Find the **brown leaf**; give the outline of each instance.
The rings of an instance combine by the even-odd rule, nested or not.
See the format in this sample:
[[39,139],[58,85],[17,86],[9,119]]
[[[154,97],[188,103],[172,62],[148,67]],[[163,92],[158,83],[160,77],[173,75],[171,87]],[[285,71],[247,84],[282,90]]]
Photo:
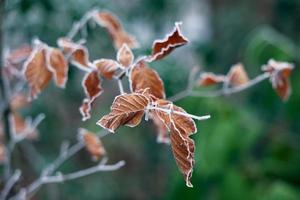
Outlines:
[[100,137],[97,137],[95,133],[92,132],[82,128],[80,128],[79,131],[80,136],[81,136],[83,141],[85,144],[87,151],[92,155],[95,160],[99,160],[100,158],[106,154],[106,152],[102,143],[99,138]]
[[70,55],[71,55],[72,60],[71,58],[73,64],[77,67],[82,68],[89,68],[89,55],[88,51],[86,47],[80,44],[75,43],[65,38],[59,38],[57,42],[58,46],[62,48],[63,48],[64,52]]
[[227,76],[229,83],[230,84],[234,86],[239,86],[247,83],[249,80],[248,76],[244,68],[243,64],[239,63],[231,67],[231,68]]
[[32,51],[32,49],[29,45],[25,44],[23,45],[18,48],[14,50],[9,53],[7,59],[11,64],[16,65],[17,65],[26,60],[30,55]]
[[112,38],[114,42],[114,45],[116,49],[120,49],[121,48],[123,44],[127,44],[129,48],[135,48],[139,46],[139,45],[135,38],[126,32],[123,28],[119,19],[113,14],[107,11],[103,11],[96,13],[94,16],[94,20],[101,26],[107,29]]
[[109,80],[112,79],[118,69],[119,69],[118,64],[116,61],[109,59],[98,59],[100,60],[95,60],[93,63],[94,67],[95,65],[97,69],[101,76],[105,77],[104,78]]
[[160,99],[164,99],[165,97],[165,93],[164,86],[163,82],[156,71],[155,70],[148,67],[146,63],[142,60],[141,60],[134,66],[130,74],[130,79],[129,77],[130,82],[130,86],[132,91],[135,92],[149,88],[149,93]]
[[53,74],[56,85],[62,88],[64,88],[67,81],[68,75],[68,65],[63,54],[59,49],[55,48],[49,48],[47,54],[48,54],[47,58],[49,71],[50,70]]
[[150,114],[149,112],[149,117],[153,122],[156,128],[157,134],[157,142],[160,143],[170,144],[170,140],[169,136],[168,129],[164,123],[159,118],[156,114],[157,113],[152,112]]
[[133,62],[134,58],[134,56],[130,48],[125,44],[123,44],[121,48],[118,50],[117,57],[117,61],[125,68],[126,68],[130,67]]
[[31,90],[31,98],[36,98],[39,93],[47,86],[52,77],[52,73],[49,70],[46,65],[46,52],[45,48],[42,47],[42,45],[40,45],[34,49],[30,56],[27,60],[24,65],[24,74],[29,86]]
[[96,70],[86,74],[84,78],[83,77],[82,85],[84,89],[86,96],[92,101],[100,95],[103,91],[102,87],[101,86],[101,81],[98,73]]
[[85,98],[82,103],[82,104],[79,109],[80,112],[82,116],[82,121],[86,121],[86,120],[90,119],[91,115],[90,113],[91,109],[91,103],[92,103],[90,99]]
[[181,32],[180,27],[181,23],[175,23],[175,25],[174,30],[163,39],[161,40],[155,40],[152,47],[152,53],[150,57],[149,58],[149,62],[162,59],[163,58],[172,52],[174,49],[184,45],[188,43],[188,39],[183,36]]
[[165,100],[157,100],[155,103],[158,108],[166,109],[171,111],[169,113],[159,110],[152,110],[159,118],[168,128],[170,131],[170,135],[172,150],[177,164],[185,179],[187,187],[192,187],[190,180],[193,171],[194,161],[194,152],[195,148],[193,140],[188,137],[193,134],[197,131],[196,126],[194,122],[190,117],[177,114],[173,111],[177,111],[183,113],[187,113],[183,109],[177,106],[173,105],[173,103],[169,101]]
[[111,112],[100,119],[97,123],[100,126],[108,130],[113,133],[118,128],[123,125],[129,126],[132,127],[136,126],[140,123],[143,116],[146,108],[149,103],[149,99],[146,95],[137,93],[134,93],[130,94],[123,94],[116,97],[111,107]]
[[222,75],[218,75],[211,73],[202,73],[199,80],[198,81],[198,85],[201,86],[209,86],[224,82],[225,81],[225,77]]
[[270,79],[272,86],[283,101],[287,101],[291,93],[291,88],[290,84],[289,77],[294,67],[291,63],[283,62],[279,62],[272,59],[270,60],[269,60],[268,64],[262,67],[262,70],[271,74]]

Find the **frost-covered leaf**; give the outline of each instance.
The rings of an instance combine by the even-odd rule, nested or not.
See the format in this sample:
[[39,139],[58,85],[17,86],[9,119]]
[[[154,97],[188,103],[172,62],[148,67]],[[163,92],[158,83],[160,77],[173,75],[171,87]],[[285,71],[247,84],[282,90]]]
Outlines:
[[112,38],[116,49],[120,49],[121,48],[123,44],[127,44],[129,48],[135,48],[139,46],[139,45],[135,38],[129,34],[124,30],[120,21],[115,15],[110,12],[106,11],[101,11],[94,14],[94,20],[101,26],[107,29]]
[[79,130],[79,135],[82,140],[84,143],[88,152],[92,155],[95,160],[98,160],[106,154],[105,148],[104,147],[101,141],[98,136],[94,133],[85,129],[81,128]]
[[70,39],[63,38],[59,38],[57,42],[58,46],[62,48],[63,48],[64,52],[67,54],[71,56],[71,61],[76,67],[83,68],[89,68],[89,55],[88,51],[86,47],[80,44],[78,44],[69,40]]
[[[196,126],[194,122],[191,117],[176,113],[176,112],[187,113],[183,109],[177,106],[173,105],[173,103],[169,101],[165,100],[158,100],[153,104],[160,109],[153,109],[151,112],[154,112],[163,123],[167,126],[170,131],[170,136],[172,149],[177,165],[179,168],[185,179],[187,187],[192,187],[190,180],[193,171],[194,161],[194,154],[195,148],[193,140],[188,137],[193,134],[197,131]],[[168,110],[170,112],[162,111],[161,109]]]
[[118,65],[119,65],[116,61],[109,59],[99,59],[94,61],[93,64],[97,69],[101,76],[108,80],[112,79],[116,72],[119,68]]
[[82,121],[86,121],[86,120],[90,119],[91,115],[90,113],[91,109],[91,103],[92,103],[90,99],[86,98],[85,98],[82,103],[82,104],[79,109],[80,112],[82,116]]
[[117,57],[117,61],[125,68],[126,68],[130,67],[133,62],[134,58],[134,56],[131,50],[128,46],[129,45],[123,44],[121,48],[118,50]]
[[269,60],[268,64],[262,67],[262,70],[271,74],[270,79],[272,86],[279,96],[283,101],[287,101],[291,93],[291,88],[290,84],[289,77],[294,67],[293,64],[285,62],[279,62],[272,59],[270,60]]
[[163,82],[156,71],[155,70],[148,67],[146,63],[142,60],[141,60],[134,66],[130,74],[130,86],[132,91],[135,92],[149,88],[149,90],[150,94],[154,95],[156,98],[163,99],[165,98],[165,93],[164,86]]
[[163,39],[161,40],[155,40],[152,47],[152,53],[148,60],[151,62],[152,61],[159,60],[163,58],[172,52],[174,49],[184,45],[188,43],[188,39],[181,33],[180,27],[181,23],[176,22],[175,25],[174,30]]
[[47,86],[52,77],[52,74],[47,67],[46,62],[46,49],[42,46],[44,45],[38,45],[33,51],[30,56],[24,64],[24,72],[25,78],[27,81],[31,91],[30,94],[31,98],[36,98],[39,93]]
[[86,74],[84,78],[83,77],[82,85],[84,89],[86,96],[92,101],[100,95],[103,91],[102,87],[101,86],[101,80],[97,71],[96,70]]
[[168,129],[162,120],[160,120],[156,113],[152,112],[150,114],[149,112],[149,117],[153,122],[155,126],[157,134],[157,142],[160,143],[170,144],[169,132]]
[[7,59],[11,64],[15,65],[19,64],[27,59],[30,55],[32,51],[31,45],[25,44],[19,47],[20,48],[15,49],[8,54]]
[[68,69],[69,67],[62,52],[59,49],[55,48],[48,48],[47,53],[47,64],[49,69],[53,74],[56,85],[62,88],[64,88],[68,78]]
[[140,123],[143,116],[146,108],[149,103],[149,99],[145,94],[141,93],[133,93],[131,94],[123,94],[116,97],[111,107],[111,112],[100,119],[97,123],[97,124],[113,133],[118,128],[123,125],[129,126],[132,127],[136,126]]
[[213,73],[202,73],[200,76],[200,77],[198,81],[198,86],[209,86],[224,82],[225,81],[225,77],[222,75],[217,75]]
[[231,68],[227,76],[227,77],[229,84],[233,85],[234,86],[239,86],[247,83],[249,80],[248,76],[243,65],[244,64],[239,63],[231,67]]

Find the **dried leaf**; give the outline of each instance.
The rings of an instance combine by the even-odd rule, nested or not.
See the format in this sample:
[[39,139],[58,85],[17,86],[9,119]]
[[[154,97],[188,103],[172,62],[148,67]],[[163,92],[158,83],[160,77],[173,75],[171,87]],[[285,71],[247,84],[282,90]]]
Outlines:
[[182,34],[180,28],[181,23],[177,23],[179,22],[175,23],[175,27],[174,30],[163,39],[161,40],[155,40],[152,47],[152,53],[150,57],[149,58],[149,62],[162,59],[163,58],[172,52],[174,49],[184,45],[188,43],[188,39],[184,36]]
[[113,14],[107,11],[103,11],[96,13],[94,16],[94,20],[101,26],[107,29],[112,38],[114,42],[114,45],[116,49],[120,49],[121,48],[123,44],[127,44],[129,48],[135,48],[139,46],[139,45],[135,38],[126,32],[123,28],[119,19]]
[[111,107],[111,112],[100,119],[97,123],[100,126],[108,130],[113,133],[118,128],[123,125],[133,127],[137,125],[141,122],[142,117],[144,114],[146,108],[149,103],[149,98],[144,94],[137,93],[134,93],[130,94],[123,94],[116,97]]
[[85,144],[87,151],[92,155],[95,160],[99,160],[100,158],[106,154],[106,152],[102,143],[99,138],[99,137],[96,136],[96,134],[85,129],[81,128],[79,130],[80,137],[81,136],[83,141]]
[[209,86],[224,82],[225,81],[225,77],[222,75],[218,75],[211,73],[202,73],[198,81],[198,85],[201,86]]
[[101,81],[98,73],[96,70],[86,74],[82,82],[82,85],[84,89],[86,96],[92,101],[100,95],[103,91],[102,87],[101,86]]
[[13,65],[17,65],[26,60],[30,55],[32,51],[32,49],[29,45],[25,44],[14,50],[9,53],[7,58],[8,62],[9,62]]
[[52,73],[49,70],[46,65],[46,50],[40,45],[38,45],[31,54],[27,61],[24,64],[24,74],[29,86],[31,90],[31,94],[30,94],[32,98],[36,98],[39,93],[47,86],[52,77]]
[[134,58],[134,56],[130,48],[125,44],[123,44],[121,48],[118,50],[117,57],[117,61],[125,68],[129,68],[133,62]]
[[99,59],[94,61],[93,64],[97,69],[101,76],[105,77],[104,78],[109,80],[112,79],[116,72],[119,68],[118,65],[119,65],[116,61],[109,59]]
[[283,62],[279,62],[272,59],[270,59],[267,65],[263,66],[263,71],[268,72],[271,74],[270,79],[272,86],[283,101],[287,101],[291,93],[291,88],[290,84],[289,77],[294,67],[291,63]]
[[166,126],[159,118],[156,114],[157,113],[151,112],[153,113],[149,113],[149,117],[153,122],[156,128],[157,134],[157,142],[160,143],[170,144],[170,140],[169,136],[168,129]]
[[53,73],[54,78],[56,85],[62,88],[64,88],[67,81],[68,75],[68,65],[63,54],[59,49],[55,48],[49,48],[47,54],[48,54],[47,59],[48,62],[47,62],[49,70]]
[[71,55],[72,60],[71,58],[73,64],[78,67],[81,68],[86,69],[84,68],[89,68],[89,55],[88,51],[86,47],[80,44],[75,43],[65,38],[59,38],[57,42],[58,46],[62,48],[63,48],[64,52],[70,55]]
[[183,109],[177,106],[173,105],[173,103],[169,101],[165,100],[157,100],[154,104],[159,108],[165,109],[170,111],[169,113],[159,110],[154,109],[153,111],[159,118],[168,128],[170,131],[170,135],[172,150],[177,164],[185,179],[187,187],[192,187],[190,180],[193,171],[194,161],[194,152],[195,148],[193,140],[188,137],[193,134],[197,131],[196,126],[194,122],[190,117],[177,114],[173,111],[177,111],[183,113],[187,113]]
[[135,92],[149,88],[149,90],[150,94],[154,95],[156,98],[163,99],[165,98],[165,93],[164,86],[163,82],[156,71],[155,70],[148,67],[146,63],[142,60],[141,60],[134,66],[130,74],[130,79],[129,77],[130,82],[130,86],[132,91]]
[[239,86],[247,83],[249,80],[248,76],[244,68],[243,64],[239,63],[231,67],[231,68],[227,76],[229,84],[233,85],[234,86]]

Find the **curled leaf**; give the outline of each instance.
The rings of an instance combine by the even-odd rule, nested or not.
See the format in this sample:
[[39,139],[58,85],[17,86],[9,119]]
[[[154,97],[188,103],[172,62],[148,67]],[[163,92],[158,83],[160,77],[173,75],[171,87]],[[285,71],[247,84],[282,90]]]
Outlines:
[[94,14],[94,20],[101,26],[107,29],[113,40],[115,48],[117,49],[121,48],[123,44],[125,44],[129,46],[127,47],[134,48],[135,48],[139,46],[139,45],[135,38],[129,34],[124,30],[120,21],[115,15],[107,11],[100,11],[100,12]]
[[136,126],[140,123],[143,116],[146,108],[149,103],[149,99],[146,95],[138,93],[133,93],[131,94],[123,94],[116,97],[111,107],[111,112],[107,115],[104,116],[96,123],[100,126],[108,130],[113,133],[118,128],[123,125],[129,126],[132,127]]
[[125,68],[129,68],[133,62],[134,58],[134,56],[131,50],[128,46],[129,45],[123,44],[121,48],[118,50],[117,57],[117,61]]
[[201,86],[209,86],[224,82],[225,81],[225,77],[222,75],[218,75],[211,73],[202,73],[200,76],[200,77],[198,81],[198,85]]
[[[188,137],[193,134],[197,131],[196,126],[194,122],[191,117],[180,115],[173,111],[178,111],[182,113],[187,113],[183,109],[177,106],[173,105],[173,103],[169,101],[165,100],[158,100],[154,103],[158,109],[154,109],[153,111],[166,126],[170,131],[171,146],[177,165],[179,168],[185,179],[187,187],[192,187],[190,180],[193,171],[194,161],[194,154],[195,148],[193,140]],[[158,108],[169,110],[169,113],[161,110]]]
[[244,68],[243,64],[239,63],[231,67],[231,68],[227,76],[229,84],[233,85],[234,86],[239,86],[247,83],[249,80],[248,76]]
[[26,60],[30,55],[32,51],[32,49],[29,45],[25,44],[10,52],[7,57],[8,62],[9,62],[14,65],[17,65]]
[[93,133],[92,132],[82,128],[80,128],[79,131],[80,136],[82,139],[85,145],[88,152],[92,155],[95,160],[99,160],[100,158],[106,154],[106,152],[102,143],[100,139],[95,135],[97,134]]
[[52,77],[52,73],[49,70],[46,65],[46,49],[42,46],[44,45],[38,45],[33,51],[30,56],[24,64],[24,74],[30,88],[31,92],[30,91],[31,98],[36,98],[39,93],[47,86]]
[[156,98],[163,99],[165,98],[165,93],[164,86],[163,82],[156,71],[155,70],[148,67],[146,63],[142,60],[141,60],[134,66],[130,74],[130,79],[129,77],[130,82],[130,86],[132,91],[135,92],[149,88],[149,90],[150,94],[154,95]]
[[90,99],[85,98],[82,103],[82,104],[79,109],[80,112],[82,116],[82,121],[86,121],[86,120],[90,119],[91,115],[90,113],[91,109],[91,103],[92,103]]
[[156,113],[152,112],[150,114],[149,112],[149,117],[153,122],[156,128],[157,136],[157,142],[160,143],[170,144],[170,140],[169,136],[168,129],[164,123],[164,122],[160,120]]
[[75,43],[65,38],[59,38],[57,42],[58,46],[62,48],[63,48],[64,52],[70,55],[71,55],[71,62],[76,66],[83,69],[88,68],[89,68],[89,55],[88,51],[86,47],[80,44]]
[[118,65],[119,65],[116,61],[109,59],[99,59],[94,61],[93,64],[97,69],[101,76],[105,77],[104,78],[109,80],[112,79],[116,72],[119,68]]
[[163,39],[161,40],[155,40],[152,47],[152,53],[148,60],[149,62],[162,59],[163,58],[172,52],[174,49],[184,45],[188,43],[188,39],[181,33],[180,27],[181,23],[177,22],[175,24],[174,30]]
[[95,70],[91,72],[86,74],[84,78],[83,77],[82,85],[84,89],[86,96],[92,101],[100,95],[103,91],[102,87],[101,86],[101,81],[98,72]]
[[262,70],[271,74],[270,79],[272,86],[279,96],[283,101],[287,101],[291,93],[291,88],[290,84],[289,77],[294,67],[291,63],[283,62],[279,62],[272,59],[270,60],[269,60],[268,64],[262,67]]
[[67,81],[68,75],[68,65],[63,54],[59,49],[55,48],[48,48],[47,57],[47,62],[49,70],[53,73],[54,78],[56,85],[62,88],[64,88]]

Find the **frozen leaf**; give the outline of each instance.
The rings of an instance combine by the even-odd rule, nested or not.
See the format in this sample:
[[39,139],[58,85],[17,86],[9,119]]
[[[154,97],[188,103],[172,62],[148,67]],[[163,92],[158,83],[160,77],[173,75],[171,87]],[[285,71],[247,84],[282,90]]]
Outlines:
[[164,122],[160,120],[158,116],[153,112],[151,113],[149,113],[149,117],[153,122],[156,128],[157,136],[157,142],[160,143],[170,144],[170,140],[169,136],[168,129],[164,123]]
[[117,57],[117,61],[125,68],[129,68],[133,62],[134,58],[134,56],[130,48],[125,44],[123,44],[121,48],[118,50]]
[[[193,134],[197,131],[196,126],[194,122],[191,117],[180,115],[175,112],[186,113],[183,109],[177,106],[173,105],[173,103],[169,101],[165,100],[158,100],[154,103],[159,109],[154,109],[153,111],[163,123],[167,126],[170,131],[170,136],[172,149],[177,165],[179,168],[185,179],[187,187],[192,187],[190,180],[193,171],[194,161],[194,152],[195,148],[193,140],[188,137]],[[169,112],[163,111],[160,109],[169,110]]]
[[248,76],[244,68],[243,64],[239,63],[231,67],[231,68],[227,76],[229,84],[233,85],[234,86],[239,86],[247,83],[249,80]]
[[103,91],[102,87],[101,86],[101,81],[98,73],[96,70],[86,74],[84,78],[83,77],[82,85],[84,89],[86,96],[92,101],[100,95]]
[[270,60],[269,60],[268,64],[262,67],[263,71],[270,73],[270,80],[272,84],[272,86],[283,101],[287,101],[291,93],[291,88],[290,84],[289,77],[294,67],[291,63],[283,62],[279,62],[272,59]]
[[198,81],[198,85],[201,86],[209,86],[224,82],[225,78],[223,75],[218,75],[211,73],[202,73]]
[[89,68],[89,55],[88,51],[86,47],[80,44],[75,43],[65,38],[61,38],[59,39],[58,39],[57,43],[59,47],[63,48],[64,52],[71,56],[71,60],[73,64],[77,67],[85,69],[85,68]]
[[59,49],[55,48],[48,48],[47,57],[47,62],[49,70],[53,73],[54,78],[56,85],[62,88],[64,88],[68,77],[68,65],[63,54]]
[[11,64],[16,65],[17,65],[26,60],[30,55],[32,51],[32,49],[29,45],[25,44],[20,47],[12,51],[8,54],[7,59]]
[[184,45],[188,43],[188,39],[184,36],[182,34],[180,28],[181,23],[177,22],[175,24],[174,30],[163,39],[161,40],[155,40],[152,47],[152,53],[150,57],[149,58],[149,62],[162,59],[163,58],[169,54],[176,48]]
[[143,89],[149,88],[149,90],[150,94],[154,95],[156,98],[163,99],[165,98],[165,93],[164,86],[163,82],[156,71],[155,70],[148,67],[146,63],[142,60],[141,60],[134,66],[130,74],[130,83],[131,89],[134,93],[140,90],[145,90]]
[[127,44],[129,48],[135,48],[139,46],[139,45],[135,38],[129,34],[124,30],[120,21],[115,15],[107,11],[103,11],[96,13],[94,16],[94,20],[101,26],[107,29],[112,38],[114,42],[114,45],[116,49],[120,49],[121,48],[123,44]]
[[136,126],[140,123],[143,116],[146,108],[149,103],[149,99],[145,94],[141,93],[134,93],[130,94],[123,94],[116,97],[111,107],[111,112],[100,119],[97,123],[97,124],[113,133],[114,133],[116,129],[123,125],[129,126],[132,127]]
[[82,121],[86,121],[86,120],[90,119],[91,115],[90,116],[91,106],[91,100],[90,100],[86,98],[83,101],[82,105],[80,106],[79,110],[82,116]]
[[101,76],[105,77],[104,78],[109,80],[112,79],[116,72],[119,68],[118,65],[119,65],[116,61],[109,59],[99,59],[94,61],[93,64],[97,69]]
[[46,50],[42,45],[38,45],[33,51],[30,56],[24,64],[24,74],[29,86],[31,90],[31,94],[30,94],[32,98],[36,98],[39,93],[47,86],[52,77],[52,73],[49,70],[46,65]]
[[88,152],[92,155],[95,160],[99,160],[100,158],[106,154],[106,152],[102,143],[99,138],[100,137],[97,137],[95,133],[92,132],[82,128],[80,128],[79,131],[80,136],[82,139],[85,145]]

